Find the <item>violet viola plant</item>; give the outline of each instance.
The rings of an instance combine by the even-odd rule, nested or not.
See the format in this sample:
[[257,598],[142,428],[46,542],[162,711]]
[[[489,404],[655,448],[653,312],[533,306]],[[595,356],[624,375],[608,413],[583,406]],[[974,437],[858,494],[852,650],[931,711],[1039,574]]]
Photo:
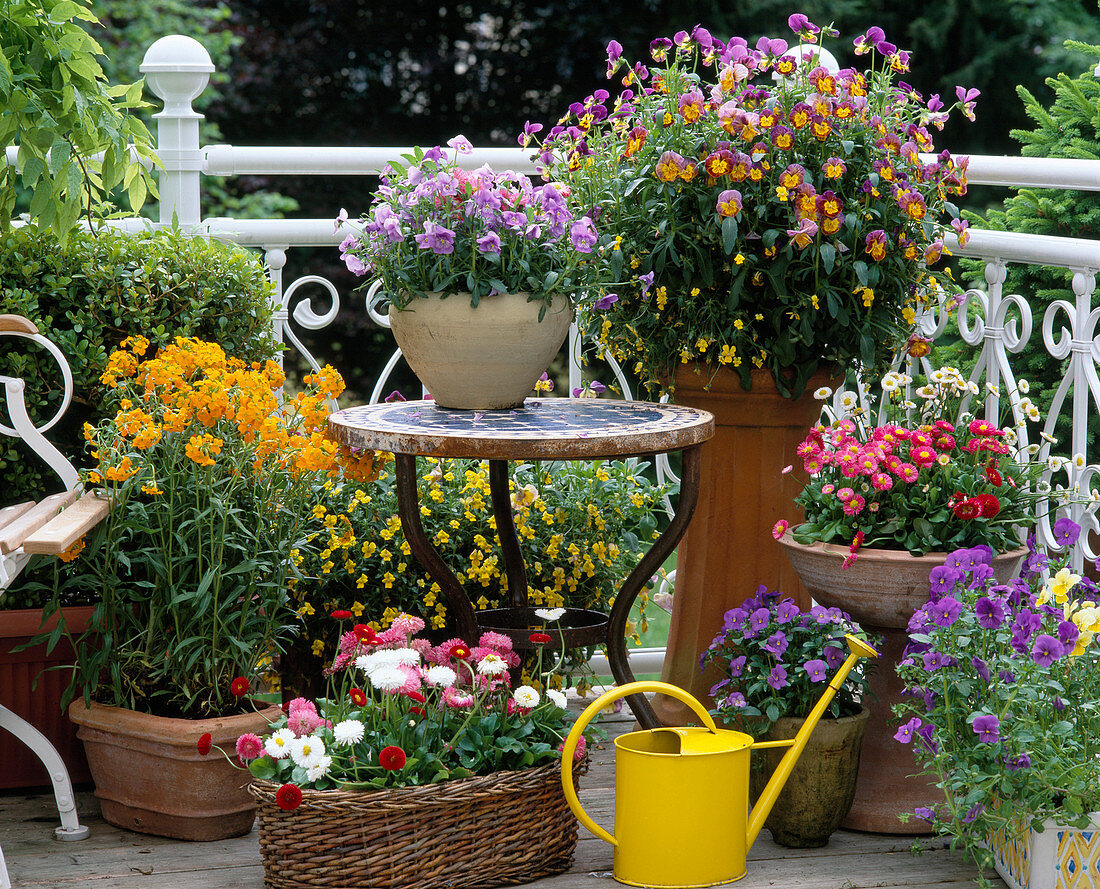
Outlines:
[[[1045,818],[1083,827],[1090,812],[1100,810],[1100,651],[1094,641],[1100,630],[1100,593],[1093,582],[1066,567],[1066,555],[1049,556],[1036,548],[1032,538],[1019,578],[1004,586],[994,580],[989,547],[981,546],[954,551],[930,576],[930,600],[914,614],[909,624],[910,642],[897,669],[906,686],[906,696],[894,711],[901,721],[895,739],[913,749],[917,761],[945,792],[942,805],[915,811],[938,834],[950,835],[980,863],[990,863],[985,838],[1020,818],[1041,830]],[[1081,528],[1065,517],[1054,522],[1054,535],[1067,552],[1076,542]]]
[[[576,303],[582,300],[607,266],[597,261],[597,230],[590,216],[575,214],[568,204],[568,189],[560,183],[533,184],[530,178],[512,171],[496,171],[486,166],[471,171],[461,168],[460,159],[473,151],[469,141],[459,135],[448,142],[448,148],[437,146],[404,156],[405,165],[386,165],[368,214],[355,225],[342,210],[335,225],[354,229],[340,245],[342,258],[353,274],[380,279],[386,296],[396,308],[406,308],[416,297],[433,293],[468,293],[474,307],[485,297],[498,293],[526,293],[548,306],[554,293],[566,294]],[[608,299],[606,292],[592,296]]]
[[[806,717],[822,695],[829,680],[848,656],[845,634],[863,636],[843,610],[815,605],[806,613],[779,592],[770,592],[761,584],[756,595],[726,612],[721,630],[699,660],[701,667],[709,663],[719,668],[722,677],[709,691],[715,703],[714,713],[729,722],[739,721],[756,734],[764,734],[781,716]],[[851,670],[831,704],[828,714],[837,717],[858,714],[866,687],[867,668],[861,661]]]

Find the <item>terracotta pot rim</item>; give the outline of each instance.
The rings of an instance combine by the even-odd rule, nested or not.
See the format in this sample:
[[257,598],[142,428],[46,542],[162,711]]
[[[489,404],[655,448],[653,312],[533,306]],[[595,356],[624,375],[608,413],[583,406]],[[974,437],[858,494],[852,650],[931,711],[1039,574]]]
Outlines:
[[282,715],[282,707],[273,704],[257,711],[249,711],[228,716],[197,719],[157,716],[140,711],[93,702],[87,707],[82,698],[76,698],[68,707],[69,720],[85,729],[130,735],[139,735],[149,741],[174,747],[192,748],[197,736],[209,732],[214,743],[223,743],[225,738],[235,740],[240,733],[239,724],[252,722],[261,717],[271,724]]
[[[56,625],[57,619],[56,613],[42,627],[42,608],[20,609],[0,610],[0,638],[31,637],[42,631],[51,629]],[[65,617],[70,630],[82,632],[87,629],[95,606],[91,605],[64,606],[61,610]]]
[[[914,556],[904,549],[889,549],[878,547],[863,547],[858,551],[861,560],[866,554],[884,560],[904,559],[906,561],[917,561],[922,560],[941,564],[951,552],[945,551],[933,551],[920,556]],[[803,544],[794,540],[792,533],[788,530],[777,540],[781,545],[797,550],[817,552],[822,555],[843,559],[850,555],[850,547],[845,544],[819,542],[811,544]],[[1026,544],[1022,544],[1017,549],[994,553],[994,559],[1005,558],[1018,558],[1029,550]]]

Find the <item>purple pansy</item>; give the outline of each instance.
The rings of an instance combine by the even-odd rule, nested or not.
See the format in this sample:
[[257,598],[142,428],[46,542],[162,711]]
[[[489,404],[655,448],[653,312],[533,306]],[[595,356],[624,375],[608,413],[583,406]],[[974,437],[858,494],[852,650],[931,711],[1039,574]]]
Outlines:
[[996,629],[1002,626],[1006,618],[1006,609],[1004,603],[1000,600],[984,596],[979,598],[975,606],[975,611],[978,623],[983,629]]
[[922,720],[917,717],[913,717],[907,722],[899,727],[893,738],[903,744],[909,744],[912,740],[914,735],[922,726]]
[[1043,668],[1048,667],[1067,653],[1065,647],[1060,640],[1048,634],[1040,634],[1036,639],[1031,650],[1031,656],[1034,662]]
[[598,311],[606,311],[620,299],[615,293],[609,293],[597,299],[594,304],[594,308]]
[[425,220],[423,233],[417,234],[413,237],[420,249],[430,249],[433,253],[441,255],[453,253],[454,247],[455,232],[430,220]]
[[784,653],[787,649],[789,643],[786,635],[782,631],[778,631],[769,637],[763,646],[765,650],[779,658],[781,658]]
[[972,729],[978,736],[979,743],[997,743],[1000,739],[999,735],[1000,721],[996,716],[991,714],[980,714],[974,718],[972,725]]
[[812,682],[816,683],[825,681],[828,677],[827,669],[827,665],[824,660],[818,659],[813,659],[804,663],[803,667]]
[[930,609],[933,621],[938,627],[949,627],[959,618],[963,607],[961,602],[951,596],[946,596],[931,605]]
[[776,665],[771,669],[767,678],[767,683],[772,689],[779,690],[788,685],[788,671],[781,665]]
[[1053,535],[1056,544],[1063,547],[1074,545],[1078,539],[1081,531],[1081,526],[1068,518],[1064,517],[1055,521],[1053,528]]
[[985,661],[978,657],[974,657],[970,660],[976,673],[983,683],[989,683],[991,679],[991,674],[988,666]]

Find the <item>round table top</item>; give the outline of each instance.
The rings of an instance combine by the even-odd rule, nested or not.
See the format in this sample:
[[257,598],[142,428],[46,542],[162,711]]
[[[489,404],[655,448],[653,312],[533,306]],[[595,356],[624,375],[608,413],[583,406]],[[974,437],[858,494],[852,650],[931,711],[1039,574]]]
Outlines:
[[714,418],[709,412],[676,405],[606,399],[529,398],[520,409],[476,411],[441,408],[431,401],[414,401],[351,407],[329,415],[329,435],[341,444],[407,455],[511,460],[544,459],[598,459],[678,450],[704,442],[714,435]]

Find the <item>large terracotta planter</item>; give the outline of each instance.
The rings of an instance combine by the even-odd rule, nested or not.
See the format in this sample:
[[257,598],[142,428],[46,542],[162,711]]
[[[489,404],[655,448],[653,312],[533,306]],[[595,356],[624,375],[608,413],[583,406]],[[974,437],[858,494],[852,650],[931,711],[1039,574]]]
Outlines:
[[94,703],[88,708],[81,699],[70,704],[69,718],[79,726],[78,737],[83,741],[104,820],[113,825],[139,832],[180,839],[207,841],[243,835],[251,830],[256,808],[246,789],[252,775],[246,770],[236,768],[216,750],[202,757],[196,743],[205,732],[211,734],[212,742],[232,755],[238,736],[247,732],[263,733],[283,712],[276,705],[255,713],[200,720],[166,718]]
[[1015,823],[1012,828],[999,831],[990,838],[988,845],[994,856],[994,867],[1010,889],[1089,889],[1100,884],[1100,811],[1090,814],[1091,823],[1082,830],[1047,820],[1041,833],[1036,831],[1023,819]]
[[541,299],[529,302],[527,293],[501,294],[482,298],[476,308],[470,306],[470,293],[431,294],[414,298],[405,309],[389,308],[391,330],[407,362],[440,407],[481,410],[519,408],[563,344],[574,314],[567,296],[556,294],[540,322],[539,315],[545,305]]
[[[901,700],[903,684],[894,670],[908,642],[907,625],[914,611],[928,601],[930,569],[943,564],[946,553],[930,553],[917,558],[904,551],[864,549],[848,570],[841,567],[849,547],[829,544],[800,545],[787,533],[775,550],[784,551],[808,590],[820,604],[845,610],[869,634],[882,636],[879,661],[873,664],[868,683],[870,718],[865,738],[855,801],[842,826],[849,829],[892,834],[926,834],[928,826],[916,818],[900,823],[898,814],[942,802],[942,793],[926,777],[912,777],[920,771],[910,749],[894,741],[895,721],[890,707]],[[998,581],[1005,584],[1018,572],[1026,547],[994,557],[993,568]]]
[[[64,636],[48,655],[44,644],[19,652],[12,650],[29,642],[41,629],[42,613],[40,609],[0,611],[0,702],[41,731],[54,746],[65,763],[73,783],[88,782],[91,776],[76,729],[61,706],[62,695],[71,678],[69,671],[47,669],[74,664],[74,651]],[[0,788],[8,789],[50,785],[50,779],[44,765],[25,745],[7,732],[0,730]],[[85,630],[92,613],[92,606],[76,606],[62,609],[67,625],[75,634]],[[57,622],[52,618],[45,626],[50,630]]]
[[[825,846],[850,809],[855,795],[861,748],[870,712],[864,707],[858,714],[837,719],[823,718],[814,728],[801,755],[765,823],[777,845],[793,848],[815,848]],[[766,748],[754,752],[750,777],[750,798],[755,802],[763,790],[788,748]],[[781,717],[762,740],[786,740],[796,738],[805,721],[801,718]]]
[[[716,670],[699,671],[699,658],[721,626],[725,612],[755,594],[759,584],[788,593],[805,609],[810,601],[788,561],[774,545],[771,529],[781,517],[794,522],[802,514],[792,502],[802,488],[792,474],[782,475],[783,467],[800,462],[796,450],[820,415],[822,404],[811,396],[815,388],[837,382],[831,374],[814,376],[802,398],[794,400],[780,396],[770,372],[754,371],[751,391],[744,390],[736,373],[724,367],[711,377],[713,369],[685,364],[674,376],[674,402],[708,411],[715,416],[715,436],[701,448],[701,479],[699,500],[691,523],[678,548],[674,602],[662,679],[690,691],[698,700],[709,701],[708,690],[719,678]],[[670,697],[659,696],[653,704],[659,718],[665,725],[683,725],[694,721],[690,710]]]

